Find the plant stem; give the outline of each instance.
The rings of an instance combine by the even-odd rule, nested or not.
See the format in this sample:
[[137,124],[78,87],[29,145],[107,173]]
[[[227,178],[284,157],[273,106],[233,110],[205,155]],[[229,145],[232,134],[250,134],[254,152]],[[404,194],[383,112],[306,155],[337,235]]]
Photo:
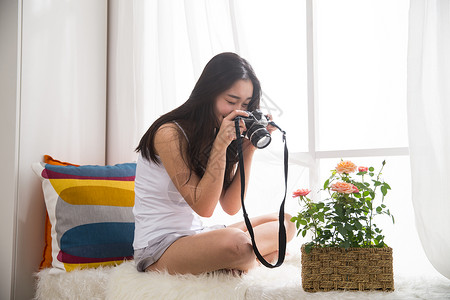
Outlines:
[[[369,221],[369,239],[368,244],[370,245],[372,237],[372,227],[373,209],[373,202],[375,198],[377,186],[375,186],[374,189],[373,197],[371,201],[372,201],[370,216]],[[382,164],[382,166],[377,176],[376,182],[377,181],[379,181],[379,178],[384,167],[384,164]]]
[[[313,221],[314,231],[314,235],[316,241],[317,239],[317,225],[314,217],[311,214],[311,217]],[[310,202],[308,203],[309,209],[312,209],[312,204]]]

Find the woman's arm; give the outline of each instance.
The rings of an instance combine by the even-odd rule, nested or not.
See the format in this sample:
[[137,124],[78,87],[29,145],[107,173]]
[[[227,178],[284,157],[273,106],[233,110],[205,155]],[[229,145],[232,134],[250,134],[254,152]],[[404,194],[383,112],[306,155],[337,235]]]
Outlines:
[[[238,167],[231,183],[227,190],[224,190],[220,199],[221,206],[226,213],[233,215],[237,213],[241,207],[241,183],[240,168],[238,164]],[[253,155],[257,148],[247,139],[243,139],[243,153],[245,176],[245,180],[244,199],[246,194],[249,181],[252,161]],[[270,134],[277,129],[270,124],[266,127]],[[272,120],[272,116],[268,115],[270,120]]]
[[241,111],[234,111],[223,120],[219,132],[213,144],[204,174],[201,178],[196,175],[194,171],[190,170],[183,157],[187,156],[187,141],[183,138],[180,146],[180,134],[175,124],[168,123],[161,126],[155,135],[154,145],[156,152],[175,186],[186,201],[197,214],[204,217],[211,217],[222,193],[226,162],[226,150],[228,146],[235,137],[233,119],[238,115],[246,116],[247,114]]
[[184,158],[187,154],[187,141],[183,138],[180,146],[180,134],[175,124],[164,124],[158,130],[155,135],[154,147],[169,176],[177,189],[186,201],[196,213],[203,217],[207,217],[211,216],[216,206],[222,190],[225,165],[225,151],[219,147],[214,145],[211,151],[211,156],[208,162],[208,166],[203,177],[199,178],[195,172],[189,169]]
[[[220,199],[220,203],[224,211],[229,214],[233,215],[237,213],[241,207],[241,184],[240,167],[238,163],[238,167],[231,183],[228,189],[224,190],[221,198]],[[253,146],[249,140],[245,139],[243,142],[243,155],[244,163],[245,179],[245,183],[244,198],[246,193],[249,181],[252,161],[253,155],[257,148]]]

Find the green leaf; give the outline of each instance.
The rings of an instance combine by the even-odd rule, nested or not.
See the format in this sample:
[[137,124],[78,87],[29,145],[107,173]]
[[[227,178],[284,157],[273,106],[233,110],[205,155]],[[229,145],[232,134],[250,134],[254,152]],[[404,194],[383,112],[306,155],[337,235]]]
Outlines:
[[382,186],[381,187],[381,191],[384,197],[387,193],[387,189],[384,185]]
[[339,227],[337,228],[339,233],[344,237],[346,237],[344,236],[348,233],[347,232],[343,227]]
[[299,219],[298,222],[299,224],[303,225],[307,225],[307,221],[303,219]]
[[329,184],[329,179],[327,179],[324,184],[324,187],[322,188],[327,189]]
[[346,223],[345,228],[347,231],[348,233],[349,231],[349,233],[353,231],[353,227],[349,224],[347,224]]
[[302,232],[302,236],[305,237],[307,232],[308,231],[304,230]]
[[343,217],[343,210],[342,205],[335,205],[335,209],[336,213],[339,217]]
[[350,246],[350,242],[346,240],[346,241],[343,242],[343,245],[345,249],[349,248]]
[[369,171],[372,172],[375,170],[373,167],[369,167]]
[[382,211],[382,209],[379,205],[376,209],[377,213],[381,213]]
[[324,217],[324,213],[323,212],[319,212],[318,214],[318,218],[321,222],[325,222]]

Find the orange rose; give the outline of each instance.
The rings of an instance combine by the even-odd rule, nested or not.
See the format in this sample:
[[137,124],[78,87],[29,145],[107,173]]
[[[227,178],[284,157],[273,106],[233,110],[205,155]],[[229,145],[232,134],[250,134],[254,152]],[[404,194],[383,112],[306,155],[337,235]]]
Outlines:
[[336,171],[341,174],[344,173],[348,174],[356,171],[357,167],[355,164],[350,161],[340,161],[336,167]]
[[343,193],[347,194],[358,193],[359,191],[357,187],[350,183],[342,182],[338,182],[336,183],[331,185],[331,190],[339,193]]

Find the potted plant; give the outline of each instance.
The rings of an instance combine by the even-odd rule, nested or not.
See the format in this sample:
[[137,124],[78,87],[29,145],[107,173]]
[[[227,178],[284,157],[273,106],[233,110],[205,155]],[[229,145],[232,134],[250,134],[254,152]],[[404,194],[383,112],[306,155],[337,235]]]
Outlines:
[[377,290],[390,291],[394,290],[393,278],[392,249],[385,244],[382,230],[374,223],[374,219],[381,215],[387,215],[394,223],[394,218],[384,203],[385,197],[391,188],[382,178],[382,171],[385,165],[385,160],[377,173],[373,167],[357,166],[350,161],[341,160],[325,182],[321,190],[327,195],[324,201],[315,202],[306,196],[311,192],[307,189],[299,189],[293,193],[293,197],[298,198],[301,209],[297,216],[292,217],[291,221],[296,223],[297,233],[305,237],[309,231],[312,235],[312,240],[302,246],[302,285],[304,290],[310,292],[337,290]]

